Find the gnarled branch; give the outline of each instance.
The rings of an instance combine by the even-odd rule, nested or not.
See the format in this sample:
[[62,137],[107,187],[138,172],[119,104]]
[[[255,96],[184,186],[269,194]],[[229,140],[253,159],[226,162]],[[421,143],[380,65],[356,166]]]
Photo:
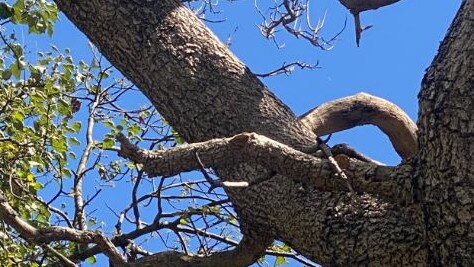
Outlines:
[[306,125],[318,135],[322,135],[329,134],[362,125],[369,124],[376,126],[382,130],[389,138],[394,148],[401,158],[405,160],[414,155],[418,152],[417,133],[417,125],[410,119],[406,113],[394,104],[386,100],[364,93],[360,93],[355,95],[328,102],[300,116],[300,121]]
[[[126,137],[119,133],[117,138],[121,143],[120,155],[142,165],[145,172],[150,176],[171,176],[185,171],[198,170],[202,164],[209,168],[234,166],[240,163],[253,162],[262,165],[270,170],[303,183],[310,187],[325,191],[348,191],[347,181],[335,173],[328,160],[312,156],[299,151],[261,135],[253,133],[242,133],[229,138],[214,139],[209,141],[185,145],[167,150],[152,151],[142,149],[130,143]],[[399,203],[410,201],[411,197],[409,193],[410,178],[393,174],[402,169],[406,173],[406,166],[396,167],[381,166],[373,163],[364,162],[339,154],[336,159],[341,167],[347,171],[346,173],[355,191],[377,194],[385,198]],[[200,162],[195,159],[195,152],[199,152]],[[251,185],[262,182],[263,181],[247,181]],[[401,194],[406,197],[400,199]],[[393,177],[398,177],[399,181]]]

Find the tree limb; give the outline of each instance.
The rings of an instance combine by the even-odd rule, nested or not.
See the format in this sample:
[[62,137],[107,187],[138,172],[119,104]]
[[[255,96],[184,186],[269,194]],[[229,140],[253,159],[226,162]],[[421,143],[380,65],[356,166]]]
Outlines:
[[374,10],[384,6],[390,5],[400,1],[401,0],[339,0],[339,2],[347,8],[347,9],[356,11],[361,12],[369,10]]
[[[209,141],[180,146],[169,150],[153,151],[141,149],[130,143],[124,135],[120,134],[116,137],[121,144],[120,155],[142,165],[145,172],[150,176],[171,176],[185,171],[198,170],[202,168],[201,164],[213,168],[218,167],[234,166],[240,163],[253,162],[262,165],[270,170],[286,176],[322,191],[348,191],[347,180],[335,174],[329,160],[321,159],[304,153],[270,139],[264,136],[253,133],[242,133],[229,138],[215,139]],[[346,173],[355,191],[372,193],[397,202],[409,202],[411,198],[407,187],[410,183],[409,177],[394,179],[392,175],[400,170],[406,171],[406,167],[388,167],[353,159],[339,154],[336,158],[340,167],[346,169]],[[198,151],[201,162],[196,161],[195,155]],[[400,199],[401,191],[408,199]],[[247,181],[251,186],[257,181]]]
[[417,135],[417,125],[410,119],[406,113],[394,104],[386,100],[364,93],[360,93],[355,95],[328,102],[300,116],[300,121],[306,125],[318,135],[325,135],[363,125],[367,124],[371,124],[381,129],[389,138],[394,148],[401,158],[405,160],[415,155],[418,150]]
[[37,228],[20,218],[16,211],[9,205],[6,198],[0,189],[0,219],[6,222],[10,226],[20,233],[23,238],[35,244],[46,244],[55,241],[67,240],[80,243],[96,243],[109,258],[111,262],[120,266],[126,262],[112,243],[99,231],[82,231],[71,228],[57,226],[41,228]]
[[266,250],[273,240],[272,238],[254,239],[244,236],[242,240],[236,248],[230,251],[218,252],[206,257],[194,256],[189,256],[179,252],[173,251],[168,251],[159,253],[139,259],[138,261],[130,264],[130,267],[141,266],[139,267],[157,266],[196,267],[221,267],[219,266],[234,267],[249,266],[265,253]]
[[384,6],[390,5],[400,1],[401,0],[338,0],[343,5],[350,11],[354,18],[356,41],[357,46],[359,46],[361,36],[361,32],[373,26],[369,26],[363,27],[361,26],[360,17],[360,13],[364,11],[370,10],[374,10]]

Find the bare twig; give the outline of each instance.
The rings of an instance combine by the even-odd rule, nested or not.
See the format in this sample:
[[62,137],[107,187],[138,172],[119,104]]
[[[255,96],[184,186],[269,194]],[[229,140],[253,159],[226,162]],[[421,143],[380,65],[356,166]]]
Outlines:
[[256,76],[264,78],[281,74],[285,74],[287,75],[291,74],[294,70],[296,66],[297,67],[301,69],[310,69],[312,70],[317,68],[318,67],[318,63],[314,64],[309,64],[302,62],[296,61],[298,62],[286,63],[282,63],[284,64],[280,67],[276,69],[266,73],[260,74],[255,74]]

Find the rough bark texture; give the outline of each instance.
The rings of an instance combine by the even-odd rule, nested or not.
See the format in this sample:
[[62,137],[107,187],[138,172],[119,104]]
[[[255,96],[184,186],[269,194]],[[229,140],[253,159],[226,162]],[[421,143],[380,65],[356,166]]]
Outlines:
[[[181,146],[170,150],[154,151],[140,149],[131,143],[121,134],[118,139],[121,143],[120,155],[142,165],[145,172],[151,177],[176,175],[184,171],[199,170],[202,164],[207,168],[224,168],[243,163],[256,163],[275,173],[283,175],[297,182],[301,183],[306,187],[313,187],[321,191],[347,191],[351,189],[360,193],[373,193],[390,202],[404,204],[412,201],[411,194],[402,194],[411,190],[411,175],[404,175],[410,172],[410,165],[404,165],[397,167],[389,167],[369,162],[352,159],[345,155],[337,155],[337,164],[346,171],[346,179],[339,176],[334,172],[329,160],[320,158],[304,153],[260,135],[244,133],[229,138],[215,139],[205,142]],[[251,181],[246,183],[246,187],[253,186],[264,181]],[[197,161],[197,152],[199,156],[200,162]]]
[[[250,181],[266,178],[266,182],[244,189],[227,189],[228,193],[238,213],[244,234],[254,241],[269,236],[283,241],[308,258],[326,265],[349,266],[359,265],[388,266],[427,265],[446,263],[452,265],[457,262],[472,266],[472,220],[468,220],[472,213],[472,171],[468,168],[473,149],[472,98],[472,39],[472,30],[472,1],[468,0],[465,4],[448,38],[427,77],[421,95],[421,152],[417,166],[423,166],[417,174],[422,209],[409,201],[403,209],[393,203],[385,202],[373,195],[342,192],[321,192],[280,175],[269,177],[272,173],[257,165],[243,164],[218,170],[222,178]],[[299,150],[314,144],[316,136],[296,119],[293,113],[269,92],[261,82],[215,38],[213,34],[188,10],[175,0],[148,1],[114,0],[55,0],[59,7],[98,47],[105,56],[144,92],[160,112],[188,142],[203,141],[218,137],[227,137],[243,132],[256,132]],[[393,174],[403,176],[412,175],[408,167],[406,172]],[[412,194],[410,189],[400,188],[406,194]],[[404,216],[409,209],[411,216]]]
[[427,242],[429,246],[429,265],[434,266],[473,266],[474,248],[474,161],[474,29],[474,1],[469,0],[464,2],[444,41],[441,45],[437,55],[423,80],[422,87],[419,97],[420,108],[419,113],[419,122],[420,144],[418,181],[420,194],[419,199],[422,204],[424,225]]

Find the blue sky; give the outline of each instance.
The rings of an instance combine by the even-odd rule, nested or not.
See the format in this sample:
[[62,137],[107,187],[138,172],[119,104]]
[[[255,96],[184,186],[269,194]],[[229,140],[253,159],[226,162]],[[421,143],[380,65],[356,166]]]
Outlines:
[[[214,18],[226,18],[226,23],[208,24],[223,41],[232,33],[231,50],[254,72],[263,73],[279,67],[284,63],[298,60],[313,63],[319,62],[319,70],[298,70],[290,76],[283,75],[264,79],[264,83],[298,115],[327,101],[361,92],[367,92],[393,102],[406,111],[414,121],[417,117],[417,95],[424,72],[431,62],[444,35],[461,2],[460,0],[405,0],[391,6],[374,11],[364,12],[361,16],[363,25],[373,25],[372,28],[363,33],[360,47],[356,47],[352,16],[336,0],[323,0],[311,1],[311,15],[315,22],[326,13],[326,22],[321,34],[328,38],[340,31],[347,17],[347,26],[331,51],[323,51],[310,45],[305,40],[298,40],[282,31],[276,35],[278,42],[286,44],[284,48],[278,49],[273,42],[262,38],[256,25],[262,21],[254,8],[254,1],[242,0],[230,4],[222,0],[220,8],[224,13]],[[400,160],[384,135],[374,127],[366,126],[334,135],[331,139],[332,143],[347,143],[360,151],[377,160],[391,165],[398,164]],[[54,42],[59,48],[70,48],[76,60],[91,57],[86,37],[62,16],[61,22],[56,25],[54,36],[46,41],[39,41],[38,46]],[[287,266],[301,266],[293,263]]]

